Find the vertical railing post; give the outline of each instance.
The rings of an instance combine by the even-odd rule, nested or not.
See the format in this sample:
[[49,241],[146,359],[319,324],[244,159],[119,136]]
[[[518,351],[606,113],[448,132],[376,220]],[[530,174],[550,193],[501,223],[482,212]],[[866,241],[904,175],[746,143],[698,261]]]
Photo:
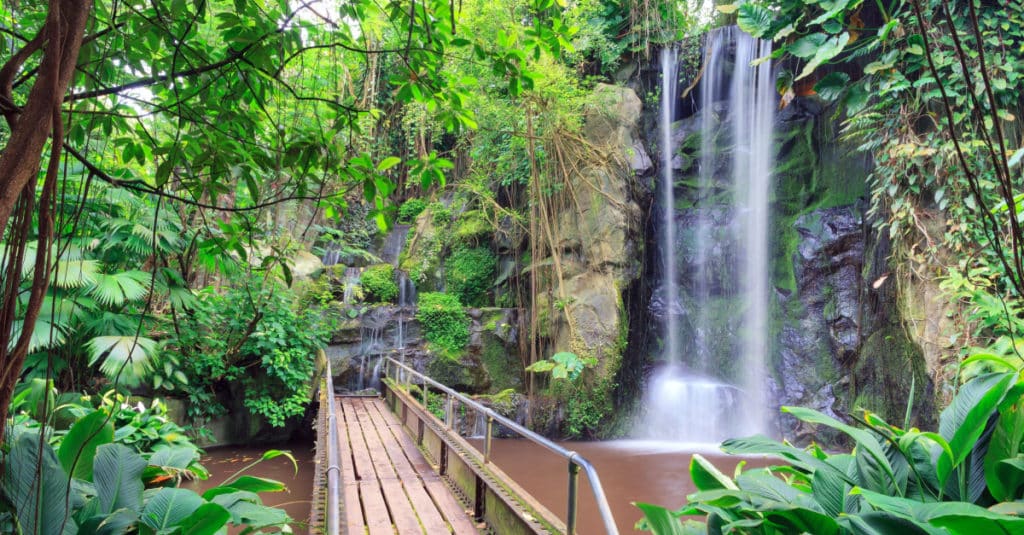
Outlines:
[[491,447],[492,443],[493,425],[494,420],[491,415],[487,415],[486,431],[485,440],[484,463],[486,464],[490,461]]
[[568,480],[568,495],[567,518],[566,522],[568,535],[575,535],[577,517],[578,495],[578,478],[580,467],[574,463],[570,456],[568,468],[569,473]]
[[447,428],[450,430],[454,428],[455,423],[454,404],[454,397],[450,394],[446,394],[446,407],[445,411]]

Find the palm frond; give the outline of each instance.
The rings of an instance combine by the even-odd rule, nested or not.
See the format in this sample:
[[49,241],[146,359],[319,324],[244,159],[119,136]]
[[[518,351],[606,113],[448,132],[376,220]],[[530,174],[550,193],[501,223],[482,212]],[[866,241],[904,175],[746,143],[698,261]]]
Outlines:
[[146,296],[149,290],[151,274],[142,271],[131,270],[109,274],[96,274],[94,285],[89,289],[89,294],[95,297],[99,303],[108,306],[120,306],[130,301],[136,301]]
[[154,340],[146,337],[124,336],[98,336],[85,343],[90,357],[89,364],[94,365],[99,364],[100,371],[110,379],[131,386],[136,386],[144,379],[151,375],[155,368],[158,343]]

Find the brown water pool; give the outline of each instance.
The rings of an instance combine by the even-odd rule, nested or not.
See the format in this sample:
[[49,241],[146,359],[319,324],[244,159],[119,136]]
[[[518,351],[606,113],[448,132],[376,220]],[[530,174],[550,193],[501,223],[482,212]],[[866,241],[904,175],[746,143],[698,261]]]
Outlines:
[[210,478],[205,481],[193,481],[183,485],[200,493],[222,483],[234,473],[262,457],[265,451],[272,449],[286,450],[291,452],[298,464],[298,473],[288,458],[280,457],[262,462],[243,473],[250,475],[282,481],[288,488],[285,492],[275,493],[261,493],[263,504],[284,508],[295,522],[292,526],[295,534],[308,534],[306,523],[310,514],[314,468],[314,451],[312,443],[295,442],[275,446],[255,447],[221,447],[207,450],[200,461],[210,472]]
[[[724,455],[714,447],[655,442],[623,440],[600,442],[562,442],[561,446],[579,453],[595,466],[621,534],[642,533],[632,527],[643,515],[631,502],[648,502],[679,509],[685,502],[686,496],[696,490],[691,483],[688,470],[691,457],[696,450],[711,461],[728,476],[732,474],[738,462],[746,460],[749,466],[763,466],[771,463],[764,458],[748,459]],[[492,457],[495,463],[521,486],[561,519],[565,519],[567,508],[567,479],[568,467],[566,461],[542,447],[526,440],[496,439],[492,443]],[[587,478],[581,472],[578,526],[580,534],[588,535],[605,533]],[[474,441],[475,446],[482,447],[482,441]]]

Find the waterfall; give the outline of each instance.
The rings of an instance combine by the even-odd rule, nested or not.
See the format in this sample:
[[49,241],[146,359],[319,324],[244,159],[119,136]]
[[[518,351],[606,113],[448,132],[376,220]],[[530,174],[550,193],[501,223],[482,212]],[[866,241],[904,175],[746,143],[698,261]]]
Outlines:
[[[659,303],[663,332],[663,365],[654,373],[647,388],[643,417],[634,431],[636,437],[692,443],[717,443],[728,437],[769,432],[766,388],[768,340],[768,276],[769,196],[773,157],[774,81],[770,60],[751,67],[752,62],[771,53],[771,43],[750,38],[734,27],[718,29],[707,36],[700,90],[700,153],[695,191],[688,192],[695,204],[683,215],[676,210],[674,160],[680,139],[675,139],[673,126],[678,87],[677,52],[670,47],[661,51],[661,208],[659,242],[663,263],[660,291],[651,301]],[[720,132],[725,115],[731,127]],[[687,262],[688,269],[681,273],[678,262]]]
[[678,86],[678,53],[676,49],[668,47],[661,50],[660,59],[662,74],[660,102],[661,106],[659,129],[661,143],[662,215],[661,243],[664,263],[662,289],[665,299],[665,347],[667,359],[671,364],[677,364],[680,357],[678,320],[679,316],[678,293],[678,280],[674,255],[668,252],[674,250],[675,238],[675,197],[674,199],[672,124],[674,120]]
[[347,267],[344,274],[343,299],[343,304],[348,305],[353,303],[354,291],[356,287],[360,284],[362,269],[357,267]]

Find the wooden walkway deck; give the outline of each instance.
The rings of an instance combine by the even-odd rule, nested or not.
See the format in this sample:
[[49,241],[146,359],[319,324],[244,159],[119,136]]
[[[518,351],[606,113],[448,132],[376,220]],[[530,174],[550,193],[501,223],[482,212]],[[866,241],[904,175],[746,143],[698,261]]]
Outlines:
[[343,524],[348,534],[390,535],[455,533],[459,535],[478,533],[475,523],[421,453],[412,439],[400,429],[401,424],[379,398],[340,397],[335,400],[338,421],[344,512]]

